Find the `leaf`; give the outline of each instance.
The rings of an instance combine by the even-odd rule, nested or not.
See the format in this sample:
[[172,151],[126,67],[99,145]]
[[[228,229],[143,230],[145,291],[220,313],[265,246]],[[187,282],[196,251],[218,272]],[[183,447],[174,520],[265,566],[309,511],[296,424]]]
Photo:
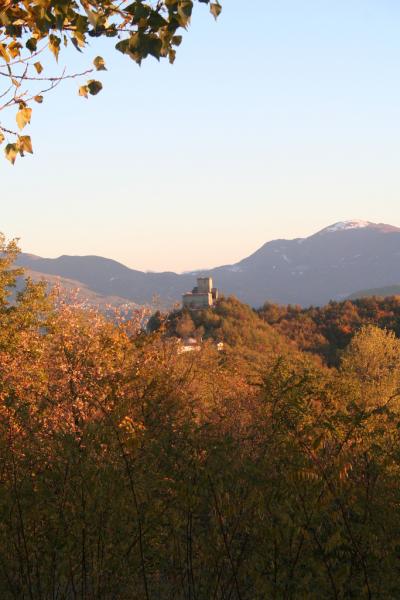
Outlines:
[[13,164],[14,164],[18,153],[18,145],[15,143],[9,143],[11,144],[7,144],[7,145],[4,152],[7,159]]
[[180,18],[180,22],[181,26],[185,27],[188,23],[192,14],[193,8],[193,1],[191,0],[180,0],[178,7],[177,13]]
[[87,87],[91,95],[97,95],[102,89],[102,83],[96,80],[89,80],[87,83]]
[[150,15],[147,21],[147,25],[154,31],[158,31],[161,27],[164,27],[168,25],[167,21],[159,14],[159,12],[152,10]]
[[60,49],[61,39],[57,36],[50,34],[49,39],[49,48],[55,57],[57,62],[58,61],[59,49]]
[[16,121],[18,126],[21,130],[29,123],[31,119],[32,109],[27,107],[22,107],[17,113],[16,117]]
[[172,49],[170,49],[168,53],[168,56],[170,64],[173,64],[175,61],[176,55],[176,51]]
[[82,97],[88,98],[88,96],[89,90],[87,85],[83,85],[79,87],[79,92],[78,90],[79,96],[84,96]]
[[79,46],[79,42],[77,38],[76,37],[72,37],[71,39],[72,43],[76,49],[77,51],[82,52],[82,51]]
[[36,102],[41,104],[43,101],[43,96],[41,95],[37,95],[33,97]]
[[29,39],[28,40],[25,45],[26,45],[27,49],[30,50],[31,53],[35,52],[37,49],[37,40],[33,37]]
[[4,133],[3,135],[2,131],[0,131],[0,144],[2,144],[4,142],[5,138]]
[[171,41],[172,45],[176,46],[180,46],[182,41],[182,36],[180,35],[176,35],[174,36],[173,36]]
[[8,46],[8,51],[12,58],[14,58],[18,56],[20,56],[20,50],[22,47],[22,46],[19,42],[15,41],[12,41]]
[[4,59],[7,63],[10,62],[10,57],[7,50],[6,46],[4,44],[0,43],[0,54]]
[[31,140],[30,136],[19,136],[19,143],[20,141],[19,148],[21,155],[23,155],[23,152],[27,152],[33,154],[33,152]]
[[84,6],[84,9],[87,15],[89,21],[93,28],[96,28],[99,21],[101,17],[101,15],[92,11],[86,6]]
[[43,68],[40,62],[35,62],[33,66],[34,66],[38,74],[40,74],[43,70]]
[[97,71],[106,71],[105,63],[104,59],[100,56],[98,56],[94,59],[93,63]]
[[214,17],[216,19],[218,18],[222,11],[222,6],[217,2],[215,3],[211,3],[210,6],[210,11],[211,13]]
[[116,45],[115,48],[122,53],[128,53],[129,49],[129,40],[127,39],[119,41]]

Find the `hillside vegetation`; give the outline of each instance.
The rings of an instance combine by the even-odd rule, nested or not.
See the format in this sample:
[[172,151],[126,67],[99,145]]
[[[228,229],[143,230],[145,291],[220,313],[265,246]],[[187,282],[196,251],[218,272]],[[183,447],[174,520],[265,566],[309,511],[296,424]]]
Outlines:
[[[214,311],[154,315],[148,331],[142,331],[143,315],[137,311],[128,322],[115,313],[113,319],[46,294],[44,285],[29,282],[13,301],[9,293],[20,274],[13,266],[18,249],[1,238],[0,291],[0,597],[6,599],[237,600],[349,598],[396,598],[400,596],[398,548],[400,544],[399,427],[400,342],[393,331],[380,327],[396,322],[395,300],[387,300],[386,312],[394,312],[386,324],[379,301],[368,318],[366,304],[356,309],[359,318],[335,367],[327,368],[317,355],[303,352],[308,336],[294,334],[296,323],[314,323],[313,337],[321,334],[323,314],[332,331],[354,304],[326,306],[326,312],[303,314],[301,310],[266,306],[259,314],[232,298],[222,299]],[[179,337],[191,335],[203,340],[197,352],[179,353]],[[214,342],[225,342],[221,352]],[[284,334],[287,322],[293,329]]]
[[365,325],[374,325],[394,332],[396,336],[400,336],[400,296],[394,296],[384,297],[373,296],[341,302],[331,302],[323,307],[311,307],[306,309],[292,305],[284,306],[267,303],[258,311],[259,316],[283,335],[296,342],[300,349],[321,356],[327,364],[338,366],[340,359],[341,353],[358,330]]

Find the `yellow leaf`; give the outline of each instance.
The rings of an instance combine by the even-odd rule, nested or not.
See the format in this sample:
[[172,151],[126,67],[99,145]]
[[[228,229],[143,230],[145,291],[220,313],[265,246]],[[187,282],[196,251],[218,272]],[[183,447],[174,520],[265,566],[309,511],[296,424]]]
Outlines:
[[20,152],[27,152],[33,154],[33,152],[31,140],[30,136],[19,136],[20,146]]
[[7,50],[5,45],[1,43],[0,44],[0,54],[4,59],[7,63],[10,62],[10,57]]
[[38,74],[40,74],[43,70],[43,68],[40,62],[36,62],[35,61],[34,66]]
[[4,142],[5,138],[4,134],[0,131],[0,144]]
[[5,155],[8,160],[13,164],[14,164],[18,153],[18,145],[14,143],[15,144],[7,144],[6,148],[5,149]]
[[30,124],[32,109],[27,107],[24,107],[19,110],[16,116],[16,120],[18,127],[22,130],[29,122]]
[[98,56],[94,59],[93,63],[97,71],[106,70],[105,63],[104,59],[100,56]]
[[59,55],[61,39],[56,36],[57,35],[50,34],[49,39],[50,40],[48,46],[51,51],[55,57],[56,61],[58,61],[58,55]]
[[38,103],[42,103],[43,101],[43,96],[41,95],[36,95],[35,97],[34,95],[34,100]]
[[12,41],[8,46],[8,51],[12,58],[14,58],[20,55],[20,48],[22,47],[20,43],[16,41]]
[[88,98],[88,96],[89,90],[87,85],[81,85],[79,89],[79,95],[84,97],[87,98]]

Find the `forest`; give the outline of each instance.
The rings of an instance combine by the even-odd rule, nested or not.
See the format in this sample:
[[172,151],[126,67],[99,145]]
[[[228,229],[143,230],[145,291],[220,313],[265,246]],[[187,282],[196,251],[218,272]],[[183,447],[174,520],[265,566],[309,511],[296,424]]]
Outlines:
[[[380,598],[400,598],[400,460],[400,346],[399,335],[400,302],[398,298],[356,300],[305,309],[268,304],[256,311],[233,298],[221,298],[214,310],[148,315],[144,312],[107,315],[27,279],[22,289],[16,286],[23,274],[15,265],[18,244],[0,237],[0,595],[1,599],[227,600]],[[197,352],[179,352],[180,342],[194,336],[200,348]]]

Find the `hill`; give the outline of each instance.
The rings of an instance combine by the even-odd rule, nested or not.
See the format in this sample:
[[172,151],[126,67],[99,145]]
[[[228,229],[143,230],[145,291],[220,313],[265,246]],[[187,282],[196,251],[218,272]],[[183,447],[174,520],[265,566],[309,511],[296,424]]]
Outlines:
[[59,287],[68,294],[73,294],[80,301],[92,306],[96,306],[102,310],[111,307],[121,307],[134,308],[138,306],[127,299],[111,295],[103,295],[95,292],[86,285],[79,281],[70,279],[57,275],[53,275],[27,269],[25,275],[31,278],[35,282],[46,281],[48,285],[48,289]]
[[367,297],[339,302],[333,301],[322,307],[315,307],[303,308],[291,305],[285,306],[267,303],[257,311],[261,318],[280,333],[296,343],[301,350],[319,355],[327,364],[337,366],[343,351],[348,345],[353,337],[363,326],[372,325],[394,332],[396,336],[400,338],[400,296],[384,297]]
[[349,298],[351,300],[366,297],[379,297],[383,298],[391,296],[396,296],[400,295],[400,285],[392,285],[394,286],[389,286],[358,291],[350,295]]

